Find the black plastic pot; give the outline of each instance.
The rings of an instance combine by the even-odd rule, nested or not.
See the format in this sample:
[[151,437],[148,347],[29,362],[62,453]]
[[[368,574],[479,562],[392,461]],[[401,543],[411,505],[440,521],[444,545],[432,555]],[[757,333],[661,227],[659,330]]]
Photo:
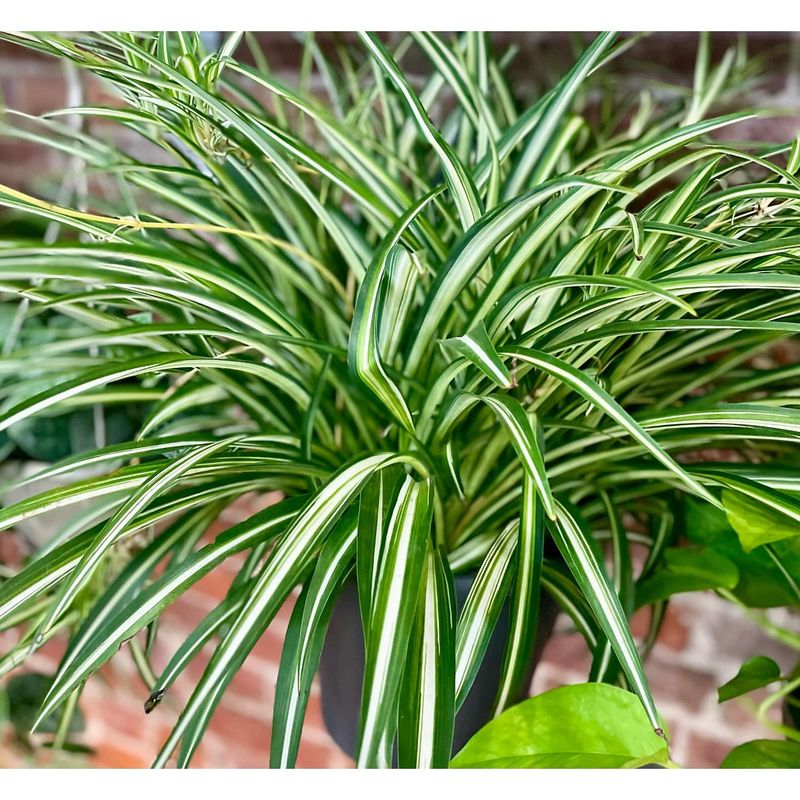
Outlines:
[[[333,739],[344,752],[354,758],[357,738],[364,667],[364,645],[356,585],[349,581],[335,602],[321,657],[319,670],[321,686],[322,713],[327,728]],[[509,626],[508,611],[504,607],[470,692],[456,716],[453,747],[453,754],[459,751],[474,734],[490,720],[492,707],[498,687]],[[541,598],[537,638],[530,660],[529,673],[525,686],[529,686],[534,670],[552,630],[558,610],[556,604],[546,593]],[[475,575],[460,575],[455,577],[456,600],[459,608],[463,606]]]

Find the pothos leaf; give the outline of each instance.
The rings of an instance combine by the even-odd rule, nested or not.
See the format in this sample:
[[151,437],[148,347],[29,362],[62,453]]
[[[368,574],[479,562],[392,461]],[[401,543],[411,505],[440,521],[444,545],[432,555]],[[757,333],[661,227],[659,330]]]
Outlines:
[[451,761],[452,768],[631,768],[649,764],[668,765],[669,755],[666,741],[654,732],[645,713],[635,695],[608,684],[590,683],[560,687],[531,698],[509,709],[481,729]]

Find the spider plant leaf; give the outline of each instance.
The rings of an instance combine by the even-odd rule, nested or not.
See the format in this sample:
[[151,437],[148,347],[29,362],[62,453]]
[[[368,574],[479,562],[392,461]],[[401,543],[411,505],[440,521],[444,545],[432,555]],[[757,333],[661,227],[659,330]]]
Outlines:
[[[608,518],[612,545],[611,549],[613,569],[612,576],[612,585],[619,598],[621,607],[629,620],[634,610],[634,584],[629,541],[622,520],[607,491],[600,491],[600,497],[605,513]],[[619,665],[614,657],[611,643],[606,639],[595,648],[590,676],[590,680],[611,682],[618,673]],[[654,547],[651,554],[658,548]]]
[[[208,613],[179,646],[159,676],[154,679],[150,694],[144,704],[144,710],[147,715],[160,703],[166,692],[190,661],[201,651],[205,644],[231,621],[241,607],[252,584],[252,573],[263,556],[268,541],[262,541],[251,549],[244,566],[233,580],[224,599]],[[152,630],[158,618],[148,626],[148,633]],[[183,561],[176,554],[176,561]]]
[[450,347],[466,358],[485,374],[494,383],[501,388],[510,389],[514,382],[507,368],[497,353],[494,345],[489,337],[484,324],[480,325],[462,336],[444,340],[442,344]]
[[[139,58],[167,79],[179,85],[191,96],[195,97],[267,155],[286,181],[319,216],[354,271],[359,272],[358,260],[341,227],[330,212],[309,190],[287,163],[281,152],[288,144],[284,141],[276,143],[271,130],[248,119],[223,100],[209,92],[171,67],[150,54],[143,48],[124,40],[116,34],[106,33],[103,37],[117,44],[124,50]],[[315,168],[325,170],[322,160],[312,156]],[[294,155],[309,155],[314,152],[309,148],[304,148],[302,153],[295,150]],[[342,173],[338,171],[330,176],[335,179],[341,179]]]
[[538,296],[546,292],[548,288],[560,286],[594,286],[611,287],[631,290],[631,294],[654,295],[694,316],[697,314],[694,308],[678,295],[665,289],[662,285],[639,279],[621,276],[605,275],[592,276],[574,275],[546,277],[523,285],[508,294],[498,305],[491,315],[488,328],[490,334],[496,335],[514,321],[529,311]]
[[105,525],[57,593],[40,628],[39,635],[45,635],[60,616],[69,606],[94,573],[103,557],[117,540],[131,520],[156,497],[180,479],[187,470],[212,454],[235,445],[240,437],[232,437],[190,450],[142,484]]
[[619,424],[655,458],[672,472],[688,487],[695,493],[714,505],[719,505],[719,501],[694,478],[667,454],[658,444],[603,388],[566,362],[539,351],[520,347],[510,347],[503,350],[501,354],[517,358],[521,361],[529,363],[546,373],[562,381],[586,398],[589,402],[601,409]]
[[643,258],[642,250],[643,228],[640,218],[631,212],[625,212],[631,228],[632,248],[634,256],[637,261],[641,261]]
[[66,651],[59,665],[58,674],[67,673],[70,665],[103,626],[105,622],[128,606],[165,555],[178,546],[185,548],[197,540],[214,520],[219,510],[219,505],[214,504],[190,512],[169,527],[134,557],[101,596],[76,633],[71,637]]
[[597,621],[589,605],[580,588],[564,568],[545,561],[543,565],[541,578],[542,586],[553,598],[564,612],[568,615],[591,649],[596,647],[600,639],[601,635]]
[[429,544],[424,570],[422,586],[401,687],[398,721],[398,766],[418,769],[446,767],[451,757],[454,720],[455,686],[455,651],[454,646],[456,606],[453,579],[442,553]]
[[370,635],[373,605],[377,596],[377,583],[382,567],[386,537],[385,533],[389,515],[396,499],[396,495],[399,488],[400,469],[383,469],[368,481],[359,498],[359,511],[356,565],[357,586],[360,610],[366,645]]
[[494,412],[506,428],[516,451],[528,474],[533,480],[541,498],[545,512],[551,519],[555,519],[555,503],[547,475],[542,448],[542,436],[536,432],[536,420],[531,421],[519,401],[507,395],[490,396],[481,398]]
[[293,613],[287,633],[287,645],[283,647],[275,695],[270,752],[270,766],[274,768],[292,768],[296,760],[311,685],[317,669],[335,595],[352,567],[355,554],[357,533],[356,514],[352,513],[345,516],[323,546],[309,583],[297,603],[297,611]]
[[617,508],[608,492],[603,491],[600,496],[609,522],[612,546],[613,586],[619,597],[622,606],[627,616],[633,612],[633,599],[634,583],[630,544],[626,530]]
[[519,228],[526,218],[547,201],[573,186],[591,185],[600,187],[594,180],[575,177],[554,179],[498,206],[492,211],[485,214],[466,231],[452,251],[448,260],[438,272],[434,283],[429,292],[426,305],[420,316],[407,360],[407,369],[412,372],[417,370],[427,349],[442,321],[451,311],[453,303],[462,291],[480,270],[500,243]]
[[190,558],[174,567],[141,592],[135,604],[121,606],[111,618],[106,620],[81,647],[72,649],[66,667],[58,672],[42,708],[40,717],[44,718],[60,705],[83,680],[116,652],[121,643],[130,638],[152,621],[176,597],[230,555],[255,544],[261,540],[276,536],[297,513],[304,499],[297,497],[267,508],[221,534],[215,542],[198,551]]
[[267,381],[275,384],[298,402],[304,404],[308,402],[308,395],[291,377],[264,365],[231,359],[200,358],[184,355],[163,355],[133,359],[122,368],[118,365],[106,366],[90,371],[76,379],[64,382],[52,390],[46,390],[25,400],[0,415],[0,431],[77,395],[105,385],[110,382],[118,381],[149,373],[157,373],[179,368],[192,369],[211,369],[232,370],[260,376]]
[[391,250],[386,266],[386,277],[387,281],[381,316],[379,339],[379,352],[386,363],[393,363],[403,341],[403,335],[409,321],[409,315],[415,299],[416,287],[423,270],[417,255],[409,252],[404,248],[396,247]]
[[311,562],[321,542],[367,481],[376,471],[410,459],[390,453],[381,453],[361,459],[341,470],[306,504],[269,558],[245,604],[223,638],[154,763],[154,767],[163,767],[177,745],[181,741],[181,764],[188,763],[198,744],[212,712],[231,679],[283,603],[302,573]]
[[511,592],[509,634],[505,649],[498,690],[494,705],[493,716],[497,715],[516,702],[525,689],[524,682],[529,670],[530,655],[534,650],[538,621],[545,533],[543,506],[536,483],[530,475],[526,474],[523,479],[523,492],[519,528],[514,581]]
[[368,270],[358,294],[351,333],[348,360],[351,370],[367,385],[401,425],[412,433],[414,429],[414,424],[406,402],[397,386],[388,378],[382,366],[379,347],[379,330],[382,318],[381,299],[381,284],[388,260],[392,258],[393,251],[395,259],[406,259],[411,258],[401,246],[395,245],[393,250],[385,251],[385,257],[376,261]]
[[[410,204],[410,198],[403,186],[395,179],[382,161],[369,152],[370,145],[375,146],[374,142],[361,143],[352,129],[333,118],[327,110],[292,91],[271,77],[247,65],[234,62],[230,67],[267,89],[276,96],[289,102],[313,120],[319,127],[322,134],[354,174],[360,178],[364,186],[385,209],[397,215]],[[425,221],[415,219],[411,224],[421,238],[429,243],[438,252],[442,246],[435,233]]]
[[117,473],[81,480],[67,486],[57,486],[11,504],[0,512],[0,527],[4,530],[12,527],[21,521],[76,503],[109,495],[119,495],[128,490],[134,490],[142,485],[153,473],[158,468],[153,465],[141,465],[133,468],[121,468]]
[[701,319],[678,320],[663,319],[665,320],[642,321],[634,323],[613,323],[559,342],[558,349],[566,349],[577,343],[595,340],[601,338],[630,335],[648,332],[693,330],[768,331],[790,334],[800,333],[800,324],[796,323],[775,321],[731,320]]
[[77,565],[97,534],[97,528],[90,528],[63,543],[25,569],[0,584],[0,628],[4,629],[17,610],[24,605],[44,596],[54,586],[64,579]]
[[[480,124],[477,107],[477,92],[473,84],[472,77],[452,49],[447,47],[435,33],[419,31],[410,33],[412,37],[433,63],[436,73],[446,78],[447,82],[456,94],[461,108],[474,128],[478,128]],[[493,135],[497,132],[495,127]]]
[[112,465],[116,462],[132,459],[145,459],[156,454],[170,454],[192,446],[208,444],[209,439],[198,436],[177,436],[131,442],[124,442],[69,456],[26,477],[8,485],[8,489],[17,489],[34,482],[48,480],[73,472],[80,472],[107,463]]
[[520,157],[504,187],[503,198],[514,197],[536,182],[539,163],[559,124],[568,110],[577,92],[598,62],[612,45],[617,34],[613,32],[605,32],[598,35],[550,94],[539,114],[536,125],[526,142]]
[[[697,123],[677,130],[673,130],[644,143],[631,152],[625,152],[594,174],[593,179],[571,189],[550,206],[549,213],[541,216],[516,245],[506,261],[495,271],[490,285],[473,311],[473,319],[477,320],[486,316],[496,301],[504,294],[518,274],[537,250],[543,247],[577,208],[610,184],[614,186],[610,191],[620,191],[619,185],[625,176],[658,158],[714,130],[747,118],[749,114],[734,114]],[[550,292],[546,302],[539,303],[529,322],[530,327],[539,324],[549,316],[550,310],[556,305],[560,292]]]
[[[683,222],[707,188],[719,164],[720,159],[716,158],[698,167],[690,178],[677,187],[668,197],[667,201],[653,218],[660,223],[671,224]],[[668,245],[668,237],[655,233],[647,237],[644,232],[644,222],[639,215],[633,221],[641,229],[638,234],[640,242],[638,253],[641,257],[636,264],[632,265],[629,274],[634,275],[645,276],[649,274],[651,266]]]
[[231,621],[240,609],[244,601],[244,592],[235,598],[227,598],[209,612],[181,643],[157,678],[147,699],[144,704],[144,710],[146,714],[152,713],[189,662],[201,651],[203,647]]
[[479,569],[457,622],[456,629],[455,662],[456,709],[460,708],[470,691],[508,592],[513,576],[512,566],[517,544],[517,523],[512,523],[495,541]]
[[385,72],[405,101],[418,129],[434,151],[440,163],[449,189],[453,196],[463,228],[467,230],[482,214],[482,206],[479,195],[470,175],[458,158],[452,148],[433,125],[424,107],[396,63],[374,34],[359,33],[361,40],[370,53]]
[[401,425],[410,432],[414,432],[414,424],[406,402],[397,386],[386,375],[381,362],[379,341],[381,321],[384,313],[381,286],[388,262],[411,257],[397,242],[407,226],[435,195],[429,193],[403,216],[379,249],[365,276],[358,293],[349,341],[348,363],[352,372],[369,387]]
[[[593,658],[589,679],[633,688],[657,723],[626,621],[639,601],[655,603],[642,654],[651,649],[672,593],[714,584],[759,607],[798,602],[796,477],[788,461],[800,435],[797,364],[763,368],[763,358],[784,358],[798,330],[798,145],[720,144],[719,129],[752,117],[747,113],[702,120],[709,108],[734,96],[755,72],[735,47],[716,62],[704,37],[693,91],[662,96],[637,86],[627,95],[599,71],[639,39],[600,33],[530,106],[517,106],[513,48],[480,33],[371,35],[326,46],[313,33],[299,36],[302,64],[291,88],[274,73],[252,35],[247,37],[253,64],[240,63],[236,32],[210,48],[196,32],[0,33],[0,39],[56,59],[110,93],[108,104],[75,104],[40,117],[10,112],[0,131],[70,160],[60,189],[44,182],[41,197],[3,184],[0,202],[15,218],[0,247],[0,456],[8,455],[26,427],[92,417],[92,446],[13,484],[22,492],[45,480],[79,479],[0,509],[1,529],[90,502],[16,573],[0,565],[0,627],[26,626],[0,664],[5,674],[62,632],[73,637],[42,712],[69,714],[84,682],[131,637],[147,631],[129,650],[152,693],[149,710],[205,646],[215,652],[154,763],[188,765],[226,688],[278,611],[301,586],[282,656],[272,761],[294,764],[306,698],[333,596],[354,566],[367,655],[361,764],[390,767],[396,750],[403,766],[445,766],[455,714],[471,690],[502,607],[509,601],[511,631],[494,711],[518,698],[541,589],[554,598],[586,641]],[[210,570],[240,552],[244,561],[223,600],[178,644],[161,676],[150,675],[148,661],[163,609]],[[281,493],[285,499],[203,545],[197,537],[218,510],[248,494]],[[101,406],[136,416],[125,443],[107,445]],[[713,518],[714,536],[687,547],[679,541],[674,504],[689,506],[687,531]],[[464,609],[454,614],[450,572],[478,571]],[[708,465],[686,455],[734,450],[747,459]],[[542,533],[550,527],[566,558],[544,559]],[[634,545],[649,552],[635,585],[629,561]],[[421,55],[428,74],[417,82],[411,63]],[[601,545],[607,545],[613,570],[604,573]],[[624,530],[629,511],[645,526]]]
[[466,497],[465,489],[461,478],[460,461],[457,449],[452,439],[445,444],[444,454],[449,474],[459,497],[463,501]]
[[408,475],[402,485],[387,525],[383,558],[376,585],[376,596],[371,610],[370,631],[366,654],[357,763],[363,767],[378,764],[384,740],[387,735],[392,738],[392,726],[396,719],[398,699],[405,655],[417,605],[424,566],[426,549],[430,540],[433,507],[431,493],[431,483],[427,480],[419,481]]
[[581,588],[600,626],[611,644],[630,683],[641,702],[654,729],[661,734],[661,727],[640,657],[618,597],[614,591],[602,566],[598,561],[589,543],[589,534],[584,533],[577,521],[562,505],[558,504],[556,525],[551,528],[557,544],[575,580]]

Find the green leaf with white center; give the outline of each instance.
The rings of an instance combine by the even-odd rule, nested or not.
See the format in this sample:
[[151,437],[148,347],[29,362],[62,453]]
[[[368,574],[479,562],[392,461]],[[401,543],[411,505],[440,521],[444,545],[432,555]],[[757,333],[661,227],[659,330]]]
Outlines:
[[643,230],[641,220],[638,216],[630,212],[626,212],[626,216],[630,225],[631,230],[632,248],[636,260],[640,261],[644,258],[642,252]]
[[482,216],[466,231],[452,251],[447,261],[437,273],[435,281],[428,294],[424,310],[420,312],[419,320],[412,338],[407,364],[408,370],[414,372],[419,368],[427,349],[442,321],[451,312],[453,303],[491,256],[497,246],[518,229],[540,206],[571,187],[591,185],[599,189],[600,185],[589,179],[571,177],[554,179],[498,206]]
[[302,498],[292,498],[255,514],[250,519],[227,530],[211,544],[200,550],[190,558],[171,569],[140,593],[135,605],[122,605],[111,618],[106,620],[80,648],[71,649],[68,657],[56,676],[38,718],[44,719],[56,708],[94,671],[114,654],[122,643],[130,638],[156,618],[171,601],[229,556],[261,541],[276,536],[296,515],[302,504]]
[[[108,183],[101,198],[91,182],[85,199],[71,180],[42,199],[0,186],[0,203],[48,230],[7,230],[0,253],[0,330],[7,332],[0,364],[0,415],[19,412],[18,425],[101,405],[131,405],[146,422],[135,444],[99,448],[45,469],[54,482],[83,466],[110,472],[0,509],[0,524],[42,520],[44,512],[95,499],[93,516],[78,514],[15,576],[0,566],[0,623],[29,627],[0,665],[5,672],[35,650],[35,628],[107,520],[175,457],[236,435],[245,436],[233,450],[204,458],[124,525],[108,567],[114,591],[90,581],[45,637],[74,629],[66,673],[99,663],[127,637],[149,626],[147,645],[163,607],[233,550],[206,551],[188,530],[165,556],[167,583],[137,584],[156,550],[130,554],[128,547],[175,514],[213,511],[250,492],[281,492],[297,504],[287,521],[246,539],[248,555],[226,597],[177,648],[155,691],[167,688],[204,645],[218,648],[214,664],[178,726],[179,766],[188,764],[218,699],[282,598],[307,583],[362,491],[344,495],[316,539],[303,528],[276,539],[346,464],[386,451],[414,453],[386,468],[380,515],[371,506],[372,485],[361,493],[355,558],[364,631],[380,599],[389,518],[405,473],[432,478],[432,538],[456,571],[496,564],[498,541],[512,550],[499,589],[489,568],[461,626],[460,680],[484,659],[481,641],[494,627],[495,602],[522,605],[525,525],[515,530],[524,493],[546,525],[542,497],[499,415],[478,397],[512,395],[540,420],[547,458],[546,484],[573,503],[578,520],[611,550],[613,588],[626,615],[634,602],[625,540],[651,549],[637,592],[656,601],[706,581],[734,580],[718,553],[740,569],[733,595],[757,607],[798,602],[797,535],[765,542],[746,554],[722,510],[684,498],[692,518],[714,513],[716,540],[697,542],[714,553],[680,547],[672,521],[676,490],[696,491],[626,427],[574,387],[505,352],[509,346],[534,347],[600,385],[679,466],[717,497],[736,493],[753,543],[794,527],[790,505],[737,477],[791,497],[800,487],[791,456],[799,436],[796,365],[761,369],[760,357],[773,341],[798,334],[797,143],[753,148],[710,141],[718,129],[748,114],[681,125],[685,112],[633,91],[630,104],[599,71],[640,37],[600,35],[534,104],[517,109],[512,57],[487,36],[416,33],[362,46],[325,49],[305,35],[300,79],[290,90],[272,73],[254,37],[247,35],[254,66],[237,63],[233,35],[219,53],[206,53],[196,34],[39,33],[0,36],[58,59],[102,83],[116,98],[112,106],[67,108],[41,118],[9,112],[0,133],[53,148]],[[422,671],[421,641],[433,653],[436,614],[420,617],[430,566],[426,560],[415,608],[414,658],[402,652],[401,699],[381,732],[373,764],[389,767],[397,738],[404,763],[440,763],[450,723],[439,688],[447,670]],[[594,654],[591,677],[610,682],[622,677],[617,659],[580,586],[560,563],[542,561],[540,582],[571,618]],[[729,54],[717,70],[707,50],[688,119],[696,119],[751,71]],[[485,324],[490,341],[477,363],[436,344]],[[681,463],[686,452],[747,448],[747,461],[711,467]],[[346,364],[349,339],[371,338],[362,363],[377,374],[377,392]],[[377,330],[352,317],[361,290],[375,293]],[[241,619],[263,570],[274,571],[252,617]],[[418,85],[405,68],[420,47],[431,69]],[[650,531],[621,530],[622,513],[635,510]],[[380,256],[386,260],[378,286],[367,272]],[[320,624],[304,645],[311,662]],[[302,692],[286,740],[296,736]],[[134,156],[114,142],[141,141]],[[512,640],[526,638],[520,612]]]
[[28,476],[9,485],[8,489],[18,489],[31,483],[48,479],[108,463],[112,465],[116,462],[131,459],[141,459],[157,454],[168,454],[188,447],[210,443],[208,439],[200,437],[179,436],[133,442],[124,442],[65,458]]
[[100,562],[133,519],[157,497],[173,485],[190,468],[204,459],[219,451],[234,446],[240,437],[232,437],[200,447],[194,448],[175,460],[143,484],[107,523],[99,533],[57,594],[39,630],[38,635],[45,635],[70,605],[95,572]]
[[455,592],[453,578],[442,552],[429,546],[424,570],[422,587],[416,617],[409,642],[409,650],[402,680],[398,717],[398,765],[402,768],[443,768],[448,766],[451,755],[454,724],[455,682]]
[[224,690],[309,564],[326,535],[374,473],[395,463],[415,463],[410,457],[381,453],[364,458],[339,471],[308,503],[298,515],[270,556],[246,602],[218,647],[154,763],[154,767],[163,767],[180,740],[182,749],[179,763],[187,765],[197,747],[210,717]]
[[205,531],[217,515],[220,506],[211,505],[186,514],[140,552],[132,560],[102,595],[75,635],[71,638],[66,652],[59,665],[58,676],[68,673],[70,665],[107,621],[124,609],[139,592],[144,583],[165,555],[178,546],[185,548],[192,545]]
[[352,371],[367,385],[397,421],[406,429],[413,432],[414,424],[406,402],[398,388],[385,373],[381,361],[378,340],[378,336],[381,314],[381,283],[385,265],[385,260],[374,264],[369,268],[359,291],[351,334],[348,360]]
[[405,656],[417,606],[428,544],[430,540],[433,509],[432,485],[429,480],[419,481],[408,475],[401,487],[386,526],[386,540],[372,610],[365,659],[364,685],[356,759],[360,767],[379,766],[385,740],[394,738],[398,701]]
[[510,347],[503,350],[502,354],[530,364],[561,381],[583,396],[586,400],[612,418],[620,425],[655,458],[677,476],[679,480],[699,496],[718,506],[719,502],[708,490],[677,463],[608,393],[595,382],[566,362],[539,351],[528,348]]
[[546,149],[574,98],[576,93],[602,57],[610,48],[617,34],[611,32],[604,32],[596,37],[579,59],[547,97],[538,117],[537,123],[526,143],[518,162],[504,187],[503,194],[504,198],[513,197],[525,188],[537,182],[539,166]]
[[617,509],[608,493],[604,491],[601,494],[601,500],[609,522],[612,544],[613,584],[615,590],[619,596],[621,604],[627,615],[631,614],[633,610],[633,601],[634,583],[630,544],[624,524]]
[[379,471],[366,485],[359,498],[359,514],[356,553],[356,573],[360,612],[365,636],[365,646],[370,634],[373,605],[377,596],[377,582],[381,572],[384,550],[386,543],[386,526],[402,477],[402,471],[399,467]]
[[384,361],[391,364],[394,360],[401,345],[411,309],[415,299],[417,284],[424,271],[418,256],[403,247],[395,247],[390,251],[386,264],[385,293],[381,313],[379,337],[379,351]]
[[130,468],[122,468],[116,472],[106,476],[99,476],[93,479],[85,479],[66,486],[58,486],[30,497],[26,497],[8,506],[0,511],[0,530],[7,530],[20,522],[60,508],[84,501],[111,495],[122,496],[123,491],[136,489],[150,477],[156,467],[149,465]]
[[466,495],[461,476],[459,452],[456,447],[452,439],[446,442],[444,450],[444,455],[449,475],[456,490],[458,496],[462,501],[466,499]]
[[297,757],[304,718],[314,676],[317,669],[335,596],[352,567],[355,554],[357,533],[356,514],[350,513],[342,520],[323,546],[310,580],[300,597],[291,618],[282,654],[275,694],[270,749],[270,766],[274,768],[292,768]]
[[590,607],[580,588],[568,573],[566,568],[544,561],[541,579],[542,585],[558,604],[561,609],[568,615],[591,649],[595,649],[600,638],[599,627]]
[[244,592],[240,592],[234,597],[228,597],[212,609],[189,634],[174,653],[153,685],[152,690],[144,705],[145,714],[152,713],[177,678],[188,664],[223,627],[231,622],[240,609],[244,601]]
[[507,395],[489,396],[481,398],[495,413],[506,428],[512,443],[527,473],[532,479],[541,498],[545,512],[551,520],[556,518],[555,502],[550,487],[542,449],[542,437],[539,431],[535,416],[531,419],[518,400]]
[[575,519],[561,504],[557,504],[557,524],[551,528],[557,544],[576,582],[580,587],[598,622],[609,641],[633,689],[638,696],[654,729],[660,732],[661,728],[640,657],[618,597],[614,591],[602,566],[595,555],[590,544],[589,534],[585,533]]
[[480,566],[457,622],[456,632],[455,657],[456,709],[460,708],[469,693],[508,593],[513,575],[513,559],[517,544],[517,524],[513,523],[497,538]]
[[7,621],[25,604],[46,596],[50,589],[66,578],[79,562],[97,535],[97,528],[90,529],[65,542],[35,561],[25,569],[0,584],[0,629],[7,627]]
[[438,158],[450,191],[453,195],[463,228],[467,230],[482,214],[482,206],[478,192],[469,174],[451,147],[431,122],[425,109],[400,69],[374,34],[360,33],[361,40],[375,60],[385,72],[402,96],[419,131],[426,139]]
[[406,402],[397,386],[387,376],[382,365],[379,344],[381,321],[383,317],[383,295],[381,291],[383,278],[390,260],[408,258],[408,254],[399,253],[403,248],[398,242],[406,228],[435,195],[429,193],[403,216],[384,240],[366,274],[359,290],[349,339],[348,354],[348,363],[352,372],[369,387],[392,415],[407,431],[414,432],[414,424]]
[[668,291],[659,284],[635,278],[611,275],[555,275],[524,284],[509,292],[492,312],[488,329],[490,333],[495,336],[517,319],[528,312],[538,297],[546,292],[548,288],[561,286],[568,287],[594,286],[627,289],[636,294],[654,295],[694,316],[697,311],[677,294]]
[[496,385],[507,390],[513,386],[513,380],[507,368],[497,353],[494,345],[489,337],[484,324],[482,323],[466,334],[442,341],[443,345],[450,347],[466,358],[482,372]]
[[185,355],[163,355],[155,357],[150,356],[133,360],[124,366],[103,367],[90,371],[80,378],[60,384],[55,390],[47,390],[18,404],[0,416],[0,431],[4,430],[18,422],[50,408],[75,396],[114,381],[122,380],[149,373],[158,373],[179,368],[232,370],[259,376],[278,387],[299,403],[308,402],[308,395],[293,379],[279,371],[261,364],[227,359],[201,358]]
[[534,650],[538,624],[545,531],[543,508],[536,484],[530,474],[523,477],[523,492],[519,528],[514,582],[511,592],[509,634],[506,644],[498,691],[494,705],[494,717],[516,702],[526,688],[524,682],[529,673],[531,654]]
[[[511,285],[521,269],[527,265],[535,252],[543,247],[560,230],[567,219],[583,204],[603,188],[613,191],[620,191],[619,186],[608,186],[622,181],[626,175],[665,155],[699,137],[723,126],[748,118],[749,114],[741,114],[705,121],[676,130],[671,129],[663,135],[646,142],[632,152],[626,151],[595,174],[594,179],[571,189],[552,205],[550,213],[541,216],[518,243],[508,258],[493,275],[492,282],[475,308],[473,319],[484,318],[495,303]],[[527,326],[532,327],[542,323],[548,316],[557,303],[560,292],[550,292],[548,297],[541,301],[529,318]],[[574,271],[566,258],[559,269],[554,270],[554,275],[561,271]]]

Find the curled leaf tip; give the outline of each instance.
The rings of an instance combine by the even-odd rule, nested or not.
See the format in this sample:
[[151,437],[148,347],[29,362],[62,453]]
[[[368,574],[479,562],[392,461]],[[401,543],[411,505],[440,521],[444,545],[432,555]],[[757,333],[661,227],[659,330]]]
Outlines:
[[150,714],[153,710],[161,701],[165,693],[165,689],[160,689],[150,694],[144,704],[144,708],[145,714]]

